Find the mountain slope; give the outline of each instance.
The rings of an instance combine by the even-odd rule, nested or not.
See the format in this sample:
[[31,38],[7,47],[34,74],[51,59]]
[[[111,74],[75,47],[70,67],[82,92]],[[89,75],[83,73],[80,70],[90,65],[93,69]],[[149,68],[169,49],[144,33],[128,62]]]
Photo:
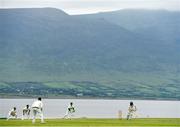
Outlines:
[[[2,49],[1,52],[4,65],[7,65],[7,69],[14,69],[14,76],[16,77],[18,72],[21,73],[32,71],[36,74],[38,72],[46,75],[47,71],[62,74],[67,73],[67,69],[72,73],[78,71],[85,71],[85,73],[92,70],[96,71],[98,70],[103,71],[107,69],[113,70],[111,69],[117,70],[119,67],[118,63],[121,62],[121,57],[126,58],[128,57],[122,55],[125,54],[130,57],[135,57],[141,55],[142,52],[148,54],[143,48],[146,47],[145,43],[152,47],[154,44],[148,44],[148,40],[143,40],[138,37],[132,33],[125,29],[109,23],[105,21],[89,20],[84,20],[72,17],[67,15],[60,11],[44,8],[46,9],[28,9],[20,10],[22,9],[13,10],[1,10],[2,19],[1,24],[1,45]],[[49,16],[51,12],[54,16]],[[116,66],[112,65],[116,62]],[[8,73],[13,75],[13,72]],[[117,59],[119,56],[119,62]],[[153,50],[158,50],[154,48]],[[3,12],[5,11],[5,15]]]
[[[63,12],[63,11],[52,8],[35,8],[31,9],[0,9],[0,39],[0,71],[1,69],[0,79],[2,86],[1,92],[4,97],[4,93],[8,93],[7,88],[11,88],[11,93],[22,96],[29,94],[29,89],[32,95],[38,94],[41,87],[42,95],[56,94],[63,95],[66,93],[73,96],[81,95],[93,97],[111,97],[124,98],[128,97],[143,98],[165,98],[174,99],[179,97],[179,86],[180,58],[178,60],[180,45],[176,43],[168,43],[165,41],[154,38],[141,37],[141,34],[107,20],[100,20],[97,18],[92,18],[81,16],[71,16]],[[39,86],[36,88],[33,86],[35,85]],[[98,89],[94,89],[96,85]],[[23,87],[26,86],[27,90]],[[37,91],[34,93],[31,91]],[[175,91],[175,95],[172,91]]]
[[95,18],[101,20],[106,20],[113,23],[123,27],[127,29],[140,34],[149,38],[154,38],[168,42],[179,42],[180,38],[179,36],[180,30],[180,12],[178,11],[157,10],[153,10],[133,9],[125,9],[123,10],[116,11],[110,12],[101,13],[85,15],[81,16],[84,18]]

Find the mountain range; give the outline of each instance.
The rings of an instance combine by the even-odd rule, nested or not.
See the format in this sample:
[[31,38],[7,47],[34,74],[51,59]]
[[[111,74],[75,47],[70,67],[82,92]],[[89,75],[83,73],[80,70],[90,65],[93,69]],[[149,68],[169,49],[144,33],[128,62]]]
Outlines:
[[180,95],[180,51],[180,12],[176,11],[158,10],[137,10],[129,9],[110,12],[81,15],[69,15],[61,10],[53,8],[25,8],[23,9],[0,9],[0,71],[0,93],[1,97],[13,96],[28,97],[38,96],[53,97],[92,97],[123,98],[154,99],[179,99]]

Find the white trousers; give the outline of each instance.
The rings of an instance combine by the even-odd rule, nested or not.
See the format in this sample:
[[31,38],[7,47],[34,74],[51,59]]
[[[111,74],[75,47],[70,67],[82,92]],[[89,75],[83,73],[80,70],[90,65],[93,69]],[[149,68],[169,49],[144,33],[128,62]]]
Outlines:
[[37,115],[38,116],[40,116],[41,122],[42,124],[44,122],[44,118],[43,113],[41,110],[42,109],[37,108],[33,108],[32,110],[33,114],[33,117],[32,122],[35,123]]
[[30,110],[23,110],[22,119],[23,121],[25,117],[28,119],[30,118]]
[[7,118],[8,121],[10,118],[14,118],[17,119],[17,114],[13,112],[9,112]]
[[74,112],[67,111],[64,117],[65,118],[70,118],[70,119],[74,117]]
[[135,112],[133,110],[132,112],[128,112],[127,119],[132,119],[134,116],[134,118],[137,117]]

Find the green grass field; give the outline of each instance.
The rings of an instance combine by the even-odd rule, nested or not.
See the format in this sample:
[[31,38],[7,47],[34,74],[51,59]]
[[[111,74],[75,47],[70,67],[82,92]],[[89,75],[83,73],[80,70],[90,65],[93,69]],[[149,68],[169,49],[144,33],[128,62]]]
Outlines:
[[73,120],[67,119],[46,119],[44,124],[41,124],[39,120],[38,119],[34,125],[33,123],[32,125],[31,120],[23,120],[25,121],[19,120],[11,120],[7,121],[2,119],[1,121],[0,119],[0,127],[4,126],[9,127],[21,126],[22,127],[34,127],[38,126],[51,127],[53,126],[58,127],[65,127],[69,126],[74,127],[124,127],[122,126],[129,127],[140,127],[144,126],[149,127],[157,127],[161,126],[168,127],[180,126],[180,119],[176,118],[177,119],[157,119],[153,118],[151,119],[135,119],[129,120],[121,119],[123,120],[115,119],[71,119]]

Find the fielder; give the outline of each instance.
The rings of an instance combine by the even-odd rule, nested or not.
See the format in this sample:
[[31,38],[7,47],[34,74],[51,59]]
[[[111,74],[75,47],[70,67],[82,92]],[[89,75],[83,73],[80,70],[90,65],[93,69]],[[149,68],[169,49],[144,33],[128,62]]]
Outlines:
[[43,99],[39,98],[37,99],[39,100],[34,101],[32,105],[32,109],[33,115],[32,123],[35,123],[37,115],[39,115],[41,119],[41,123],[44,123],[43,108],[43,104],[41,100]]
[[28,120],[30,117],[30,106],[29,105],[25,105],[27,106],[23,108],[23,112],[22,119],[23,121],[25,116],[26,116]]
[[130,102],[130,105],[128,109],[127,120],[132,119],[135,114],[135,113],[137,110],[136,106],[132,103],[134,102]]
[[71,102],[67,109],[66,113],[64,117],[65,118],[72,118],[74,115],[75,111],[75,107],[73,106],[73,102]]
[[14,118],[17,119],[17,115],[16,108],[15,106],[13,109],[9,111],[7,118],[8,121],[10,118]]

